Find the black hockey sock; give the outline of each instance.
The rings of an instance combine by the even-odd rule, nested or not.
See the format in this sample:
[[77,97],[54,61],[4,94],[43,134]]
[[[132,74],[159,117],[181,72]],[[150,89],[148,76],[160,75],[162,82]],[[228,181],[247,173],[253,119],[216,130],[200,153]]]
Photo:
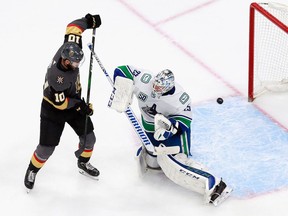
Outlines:
[[31,160],[28,167],[29,170],[31,170],[36,173],[41,169],[36,167],[32,164]]

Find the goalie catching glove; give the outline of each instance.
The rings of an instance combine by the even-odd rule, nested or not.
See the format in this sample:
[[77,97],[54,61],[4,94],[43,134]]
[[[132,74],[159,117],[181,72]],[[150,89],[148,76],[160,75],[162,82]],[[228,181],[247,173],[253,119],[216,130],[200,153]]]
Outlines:
[[111,108],[121,113],[125,111],[132,102],[132,99],[134,87],[133,79],[132,81],[131,79],[119,76],[117,76],[115,80],[114,87],[113,91],[110,97],[110,99],[108,105]]
[[162,141],[167,139],[174,135],[178,132],[179,122],[176,122],[178,121],[172,119],[174,124],[172,124],[172,122],[163,115],[161,114],[156,114],[154,118],[154,122],[155,128],[154,138],[158,141]]

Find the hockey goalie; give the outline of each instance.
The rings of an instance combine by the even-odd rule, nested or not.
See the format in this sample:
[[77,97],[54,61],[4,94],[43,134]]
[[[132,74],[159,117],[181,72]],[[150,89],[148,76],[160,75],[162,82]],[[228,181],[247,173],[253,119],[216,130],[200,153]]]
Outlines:
[[[175,82],[173,73],[168,69],[163,70],[157,74],[128,65],[117,67],[114,71],[114,86],[108,105],[113,109],[121,113],[125,111],[132,102],[133,95],[136,96],[141,114],[142,125],[148,137],[153,145],[158,148],[163,148],[163,154],[154,154],[146,149],[144,145],[137,151],[137,156],[143,170],[148,169],[158,169],[163,171],[166,176],[176,184],[203,195],[205,203],[211,203],[216,206],[228,197],[232,191],[222,179],[213,175],[201,164],[193,160],[190,151],[191,140],[190,142],[192,114],[190,97],[179,84]],[[177,151],[167,154],[166,148],[172,148]]]

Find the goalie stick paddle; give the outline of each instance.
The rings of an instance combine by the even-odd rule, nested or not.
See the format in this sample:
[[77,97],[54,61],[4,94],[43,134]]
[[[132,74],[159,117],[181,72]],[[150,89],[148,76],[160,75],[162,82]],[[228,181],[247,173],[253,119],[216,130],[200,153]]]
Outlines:
[[[88,77],[88,81],[87,94],[86,101],[87,105],[89,104],[90,100],[91,81],[92,77],[93,61],[93,56],[91,51],[90,58],[89,73]],[[89,116],[87,115],[86,114],[85,120],[84,137],[83,146],[82,144],[76,152],[75,150],[75,155],[78,159],[80,155],[81,155],[84,150],[86,145],[87,129],[88,120]],[[96,32],[96,28],[94,28],[92,32],[92,41],[90,50],[91,49],[94,53],[95,36]]]
[[[129,106],[125,112],[125,113],[131,124],[132,124],[135,131],[143,144],[147,150],[148,151],[155,155],[162,154],[174,154],[179,153],[180,150],[178,146],[172,147],[154,147],[143,128],[142,127],[139,123],[133,111]],[[93,49],[93,44],[89,43],[88,46],[91,52],[91,54],[95,59],[99,65],[108,80],[112,87],[113,87],[113,82],[100,60],[96,54]]]

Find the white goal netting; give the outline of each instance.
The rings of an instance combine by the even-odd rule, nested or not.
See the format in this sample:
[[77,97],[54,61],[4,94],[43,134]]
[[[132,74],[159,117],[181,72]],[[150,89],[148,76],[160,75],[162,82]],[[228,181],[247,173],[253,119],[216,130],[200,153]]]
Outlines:
[[253,93],[255,97],[266,91],[288,91],[288,37],[287,33],[277,25],[283,26],[287,28],[288,22],[288,7],[282,4],[274,3],[259,3],[259,5],[267,11],[272,16],[272,20],[265,16],[265,12],[261,11],[255,10],[254,31],[254,76],[253,74],[254,86]]

